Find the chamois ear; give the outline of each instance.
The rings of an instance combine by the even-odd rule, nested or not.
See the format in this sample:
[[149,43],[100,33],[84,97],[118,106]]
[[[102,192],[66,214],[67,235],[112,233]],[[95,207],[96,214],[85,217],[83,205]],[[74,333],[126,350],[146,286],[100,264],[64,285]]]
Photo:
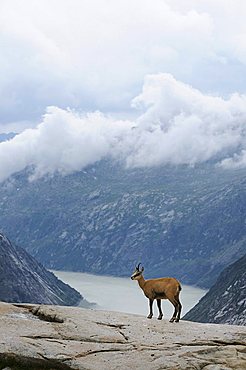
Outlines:
[[143,272],[144,271],[144,267],[142,267],[141,271]]

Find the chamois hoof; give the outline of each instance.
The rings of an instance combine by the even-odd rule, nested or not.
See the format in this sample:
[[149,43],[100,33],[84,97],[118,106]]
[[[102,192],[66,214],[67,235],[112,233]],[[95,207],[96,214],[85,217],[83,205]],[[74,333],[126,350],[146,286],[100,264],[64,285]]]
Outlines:
[[179,321],[178,317],[176,320],[175,318],[175,322],[178,323]]
[[153,315],[148,315],[147,317],[148,319],[152,319]]
[[176,318],[172,318],[168,321],[172,323],[173,323],[175,319]]
[[162,316],[160,316],[156,319],[161,320],[162,320]]

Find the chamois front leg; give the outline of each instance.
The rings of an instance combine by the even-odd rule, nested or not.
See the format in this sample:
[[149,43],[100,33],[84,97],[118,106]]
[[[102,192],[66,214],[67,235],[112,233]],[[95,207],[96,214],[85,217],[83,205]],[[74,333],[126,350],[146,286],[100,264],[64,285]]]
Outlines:
[[157,304],[159,311],[158,321],[159,320],[161,320],[163,316],[163,313],[161,307],[161,299],[157,299]]
[[150,312],[148,316],[146,317],[150,319],[153,317],[153,300],[151,299],[149,299],[149,304]]

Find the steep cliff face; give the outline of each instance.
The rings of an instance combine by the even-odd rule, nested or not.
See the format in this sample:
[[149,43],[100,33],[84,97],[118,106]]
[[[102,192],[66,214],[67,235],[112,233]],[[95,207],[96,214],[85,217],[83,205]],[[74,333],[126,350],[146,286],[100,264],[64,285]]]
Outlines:
[[221,273],[216,283],[211,288],[205,296],[200,300],[198,304],[191,309],[184,317],[185,320],[212,323],[223,323],[239,325],[246,325],[246,254],[244,256],[228,267]]
[[0,300],[7,302],[16,302],[53,304],[68,305],[76,305],[81,301],[82,297],[77,291],[61,281],[52,273],[48,271],[24,250],[19,247],[15,247],[4,235],[0,233],[0,258],[1,262],[0,267]]

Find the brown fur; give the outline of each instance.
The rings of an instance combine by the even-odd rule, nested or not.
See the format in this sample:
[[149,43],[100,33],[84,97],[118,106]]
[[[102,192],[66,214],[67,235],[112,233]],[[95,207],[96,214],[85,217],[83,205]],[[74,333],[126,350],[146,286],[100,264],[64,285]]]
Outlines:
[[161,299],[168,299],[173,305],[175,309],[172,317],[169,322],[178,322],[180,318],[182,306],[179,299],[179,294],[181,290],[181,286],[179,281],[172,277],[168,277],[153,279],[145,280],[142,273],[143,273],[144,269],[139,270],[139,264],[135,270],[131,277],[132,280],[137,280],[140,287],[143,291],[145,295],[149,300],[150,312],[147,318],[152,318],[153,314],[152,305],[153,307],[153,302],[156,298],[159,311],[159,315],[158,319],[162,319],[163,314],[161,308]]

